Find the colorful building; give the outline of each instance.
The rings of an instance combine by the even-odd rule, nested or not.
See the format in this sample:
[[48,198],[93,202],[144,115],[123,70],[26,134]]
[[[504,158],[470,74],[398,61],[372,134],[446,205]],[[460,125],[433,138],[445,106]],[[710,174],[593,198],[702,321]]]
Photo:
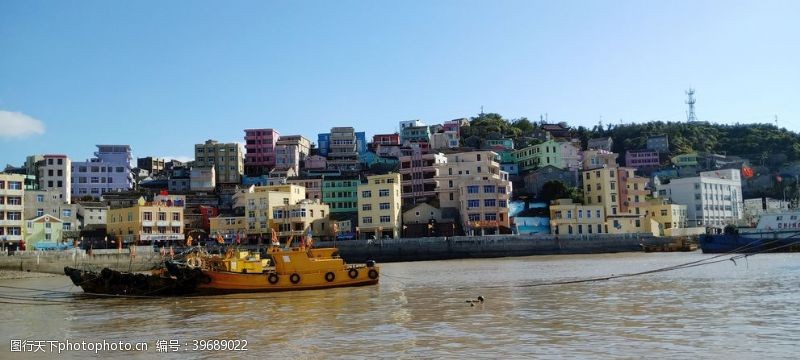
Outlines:
[[351,212],[353,213],[357,212],[357,205],[358,201],[357,190],[360,180],[358,177],[344,176],[324,176],[322,180],[322,202],[330,206],[330,212],[334,214]]
[[396,238],[400,236],[402,223],[401,212],[402,201],[401,193],[400,174],[396,173],[368,176],[365,182],[358,185],[357,190],[358,198],[357,202],[359,231],[361,236],[368,237],[382,238],[387,237]]
[[98,151],[94,153],[95,157],[84,162],[73,162],[71,166],[72,178],[72,184],[71,196],[83,197],[88,196],[99,198],[103,193],[127,191],[133,189],[134,179],[131,169],[132,153],[129,145],[97,145]]
[[0,240],[2,247],[1,252],[11,248],[15,250],[24,239],[23,226],[24,198],[25,192],[23,184],[26,175],[0,173]]
[[247,232],[247,222],[245,216],[238,216],[228,217],[218,216],[209,218],[209,237],[213,239],[218,236],[222,236],[223,240],[228,243],[234,243],[238,235],[238,237],[240,242],[244,242]]
[[310,234],[316,238],[327,236],[329,228],[329,205],[320,203],[318,200],[312,200],[304,199],[295,204],[276,206],[273,210],[273,218],[278,237],[282,244],[292,238],[294,245],[299,244],[302,238]]
[[438,183],[437,193],[440,207],[444,213],[448,209],[455,209],[460,217],[465,229],[475,234],[510,232],[508,200],[512,191],[512,185],[508,178],[508,173],[501,171],[497,158],[497,154],[491,150],[446,154],[447,162],[438,164],[439,173],[436,179]]
[[515,151],[515,157],[521,172],[525,172],[549,165],[562,169],[577,169],[580,161],[580,150],[576,143],[569,141],[563,141],[547,140],[547,141],[521,149]]
[[322,201],[322,177],[303,177],[299,178],[291,178],[287,179],[286,183],[301,186],[305,188],[306,195],[306,199],[311,200],[317,200]]
[[24,200],[25,205],[24,214],[24,219],[29,220],[41,217],[45,215],[49,215],[62,221],[63,230],[72,231],[81,229],[81,224],[78,218],[78,204],[65,203],[62,199],[62,194],[57,190],[31,190],[25,191]]
[[270,234],[272,229],[273,209],[278,206],[295,204],[306,198],[305,187],[289,184],[284,185],[279,185],[259,187],[252,187],[248,192],[244,194],[245,204],[245,214],[247,225],[247,233],[253,235],[258,234],[262,236]]
[[127,243],[139,243],[168,245],[172,243],[181,243],[184,239],[184,206],[178,206],[165,202],[146,202],[141,198],[134,206],[108,210],[107,223],[107,230],[108,236]]
[[639,150],[630,150],[626,151],[625,158],[626,167],[629,167],[639,169],[654,169],[660,167],[660,161],[659,154],[656,150],[643,149]]
[[43,159],[38,168],[39,189],[48,190],[54,190],[58,192],[60,201],[67,203],[71,203],[72,183],[72,169],[71,160],[65,155],[55,155],[49,154],[43,156]]
[[617,162],[618,154],[606,150],[590,149],[582,152],[582,166],[583,170],[587,170],[601,168],[618,167]]
[[573,202],[571,199],[558,199],[553,201],[549,208],[550,214],[550,226],[552,234],[600,234],[607,233],[605,207],[601,205],[585,205]]
[[309,154],[310,150],[310,140],[300,135],[289,135],[287,136],[281,136],[275,146],[275,169],[282,170],[292,170],[297,174],[300,170],[300,166]]
[[683,154],[677,155],[671,158],[671,162],[676,166],[680,167],[691,166],[698,166],[698,153],[690,153],[688,154]]
[[265,129],[245,129],[245,147],[246,151],[244,161],[244,173],[250,176],[258,176],[266,173],[274,167],[276,163],[275,152],[275,147],[280,136],[276,130],[267,128]]
[[[244,155],[241,146],[237,143],[220,143],[215,140],[207,140],[204,144],[195,144],[195,166],[203,168],[215,168],[215,176],[216,184],[240,184],[242,175],[244,171]],[[272,162],[274,165],[274,155],[272,155]]]
[[48,214],[43,215],[26,221],[26,235],[25,233],[26,247],[29,249],[35,249],[37,243],[60,243],[63,239],[62,235],[63,225],[63,221],[56,217]]
[[414,204],[428,201],[436,197],[437,180],[438,172],[438,165],[448,162],[445,154],[437,153],[422,154],[421,151],[417,151],[410,155],[400,157],[400,167],[399,171],[401,176],[402,196],[404,204]]

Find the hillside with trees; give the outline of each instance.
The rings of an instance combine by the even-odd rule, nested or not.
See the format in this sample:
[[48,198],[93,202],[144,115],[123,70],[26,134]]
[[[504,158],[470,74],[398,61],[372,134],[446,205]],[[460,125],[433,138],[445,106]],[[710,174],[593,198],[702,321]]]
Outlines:
[[[666,122],[656,121],[638,124],[598,124],[590,129],[582,126],[571,129],[572,136],[581,140],[584,148],[590,138],[610,136],[614,142],[614,151],[623,157],[626,150],[645,148],[648,137],[660,135],[668,135],[671,155],[699,152],[707,152],[745,158],[755,165],[765,165],[775,168],[789,162],[800,160],[800,134],[769,124],[736,124],[732,125],[703,122]],[[536,142],[535,137],[540,125],[525,118],[507,119],[496,113],[487,113],[471,118],[470,126],[462,129],[462,144],[471,147],[480,147],[481,141],[487,139],[511,138],[515,140],[515,147],[519,148]]]

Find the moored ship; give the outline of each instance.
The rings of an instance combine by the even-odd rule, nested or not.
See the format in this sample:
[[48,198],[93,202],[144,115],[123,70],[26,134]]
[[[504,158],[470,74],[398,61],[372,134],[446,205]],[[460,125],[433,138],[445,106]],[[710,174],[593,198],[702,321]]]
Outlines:
[[305,290],[378,284],[380,268],[373,261],[369,261],[365,264],[349,265],[339,256],[337,248],[281,247],[273,245],[267,248],[266,257],[262,258],[259,253],[230,248],[224,256],[197,253],[183,261],[168,261],[166,265],[168,270],[179,282],[194,285],[191,293],[204,294],[247,292],[261,292]]
[[795,211],[767,214],[763,214],[755,227],[727,228],[724,234],[705,234],[700,237],[700,247],[704,253],[727,253],[788,252],[800,252],[800,211]]

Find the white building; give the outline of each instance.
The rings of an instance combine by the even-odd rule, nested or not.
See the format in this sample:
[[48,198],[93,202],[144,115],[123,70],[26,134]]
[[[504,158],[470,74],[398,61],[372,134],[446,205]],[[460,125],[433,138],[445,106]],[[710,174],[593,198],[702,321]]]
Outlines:
[[9,246],[16,247],[22,241],[24,236],[23,231],[24,189],[23,184],[25,177],[24,175],[0,173],[0,239],[2,242],[2,250],[6,250]]
[[689,226],[701,226],[722,228],[728,224],[735,224],[744,217],[743,200],[741,196],[741,180],[739,170],[735,169],[727,169],[701,172],[699,176],[673,179],[667,184],[656,183],[656,189],[659,197],[668,198],[675,204],[687,205],[687,221]]
[[44,159],[38,169],[39,173],[39,188],[42,190],[57,190],[60,196],[60,201],[67,203],[71,203],[71,160],[65,155],[44,155]]

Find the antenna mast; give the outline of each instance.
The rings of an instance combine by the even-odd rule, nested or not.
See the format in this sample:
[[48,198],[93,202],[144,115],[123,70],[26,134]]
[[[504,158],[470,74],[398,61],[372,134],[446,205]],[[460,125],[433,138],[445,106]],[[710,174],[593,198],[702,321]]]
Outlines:
[[694,89],[690,88],[685,92],[688,96],[686,103],[689,106],[687,116],[687,121],[690,122],[696,122],[697,120],[695,113],[695,106],[696,100],[694,97],[695,92]]

